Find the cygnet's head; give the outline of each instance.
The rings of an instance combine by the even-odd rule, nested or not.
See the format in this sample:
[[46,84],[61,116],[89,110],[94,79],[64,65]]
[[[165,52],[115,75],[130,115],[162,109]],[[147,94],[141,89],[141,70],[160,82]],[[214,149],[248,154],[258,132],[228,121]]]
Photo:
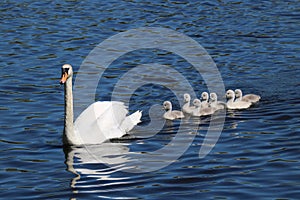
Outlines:
[[172,109],[172,105],[170,101],[165,101],[163,104],[164,109],[167,111]]
[[213,101],[217,101],[217,94],[215,93],[210,93],[210,99]]
[[184,100],[185,104],[186,102],[190,102],[191,98],[189,94],[187,93],[185,93],[184,96]]
[[209,97],[208,93],[206,92],[202,92],[201,97],[202,102],[203,101],[207,101]]
[[64,64],[62,67],[62,72],[61,77],[60,84],[64,84],[67,80],[70,76],[71,78],[73,74],[72,66],[69,64]]
[[235,98],[235,94],[233,90],[227,90],[226,95],[227,100],[228,99],[232,99]]
[[235,92],[235,97],[238,98],[242,96],[242,91],[240,89],[236,89]]
[[193,105],[197,107],[200,107],[201,105],[201,101],[198,99],[194,99],[193,101]]

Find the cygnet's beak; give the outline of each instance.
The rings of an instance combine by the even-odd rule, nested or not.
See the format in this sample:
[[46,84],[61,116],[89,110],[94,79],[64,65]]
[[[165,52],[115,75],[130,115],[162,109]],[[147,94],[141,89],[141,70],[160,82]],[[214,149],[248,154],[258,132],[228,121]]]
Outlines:
[[62,73],[62,78],[61,76],[60,84],[64,84],[66,81],[68,77],[68,73],[67,72],[63,72],[65,73]]

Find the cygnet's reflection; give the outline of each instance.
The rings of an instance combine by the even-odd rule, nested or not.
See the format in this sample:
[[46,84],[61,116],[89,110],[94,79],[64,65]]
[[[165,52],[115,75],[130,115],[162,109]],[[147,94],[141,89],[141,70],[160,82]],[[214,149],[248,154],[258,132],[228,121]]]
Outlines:
[[[72,188],[76,188],[82,175],[95,178],[99,180],[112,180],[112,174],[116,172],[139,173],[145,173],[161,169],[178,160],[179,157],[189,148],[198,132],[200,120],[194,120],[184,119],[180,121],[176,121],[174,125],[169,125],[168,121],[162,120],[158,117],[151,116],[154,112],[150,112],[151,123],[146,126],[138,128],[131,134],[130,140],[123,138],[109,141],[105,143],[94,145],[84,145],[80,147],[69,147],[66,151],[66,162],[69,171],[70,171],[77,175],[72,181]],[[170,137],[164,137],[165,141],[153,143],[152,137],[161,131],[165,135]],[[153,110],[159,108],[154,106]],[[106,165],[106,167],[100,165]]]

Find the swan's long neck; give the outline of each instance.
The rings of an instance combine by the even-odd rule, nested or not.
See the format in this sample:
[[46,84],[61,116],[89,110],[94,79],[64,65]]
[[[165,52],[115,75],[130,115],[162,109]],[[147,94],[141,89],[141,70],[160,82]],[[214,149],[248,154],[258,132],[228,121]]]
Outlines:
[[72,85],[72,77],[68,78],[65,84],[65,112],[64,131],[64,143],[73,144],[73,142],[71,142],[75,140],[74,130],[73,117],[73,104]]

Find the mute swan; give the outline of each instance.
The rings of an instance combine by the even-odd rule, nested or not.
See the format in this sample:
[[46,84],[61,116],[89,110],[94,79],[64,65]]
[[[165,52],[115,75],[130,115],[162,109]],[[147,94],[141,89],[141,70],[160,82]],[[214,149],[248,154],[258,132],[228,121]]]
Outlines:
[[163,106],[166,111],[163,116],[165,119],[172,120],[182,118],[184,118],[184,116],[183,112],[175,110],[172,110],[172,105],[170,101],[165,101],[163,104]]
[[227,108],[232,109],[245,109],[250,107],[251,105],[251,103],[250,102],[242,101],[234,101],[235,97],[235,94],[233,90],[227,90],[226,94],[226,98],[228,99],[226,104],[227,106]]
[[210,107],[202,108],[202,103],[199,99],[195,99],[194,98],[193,103],[196,108],[193,111],[192,115],[195,116],[203,116],[212,115],[215,111],[214,109]]
[[261,97],[258,95],[252,94],[248,94],[243,96],[242,91],[240,89],[236,89],[235,92],[235,97],[236,97],[235,101],[246,101],[252,103],[257,103],[260,99]]
[[185,93],[184,96],[184,103],[185,103],[182,108],[182,111],[185,113],[191,114],[195,108],[195,106],[190,106],[190,102],[191,98],[189,94]]
[[128,111],[124,103],[115,101],[109,102],[108,101],[100,102],[99,101],[92,104],[81,113],[73,124],[73,106],[72,83],[73,70],[71,64],[64,64],[62,67],[62,76],[59,84],[64,84],[65,100],[65,113],[64,130],[64,134],[63,138],[65,143],[72,145],[95,144],[103,143],[105,141],[109,139],[116,138],[120,138],[132,129],[135,125],[139,123],[142,115],[141,111],[137,111],[131,115],[127,116]]
[[201,108],[205,108],[209,107],[209,103],[208,102],[209,98],[209,94],[206,92],[202,92],[201,97]]
[[226,103],[224,102],[218,101],[217,98],[217,94],[215,93],[210,93],[210,105],[209,103],[210,107],[211,107],[216,110],[225,109],[226,107]]

